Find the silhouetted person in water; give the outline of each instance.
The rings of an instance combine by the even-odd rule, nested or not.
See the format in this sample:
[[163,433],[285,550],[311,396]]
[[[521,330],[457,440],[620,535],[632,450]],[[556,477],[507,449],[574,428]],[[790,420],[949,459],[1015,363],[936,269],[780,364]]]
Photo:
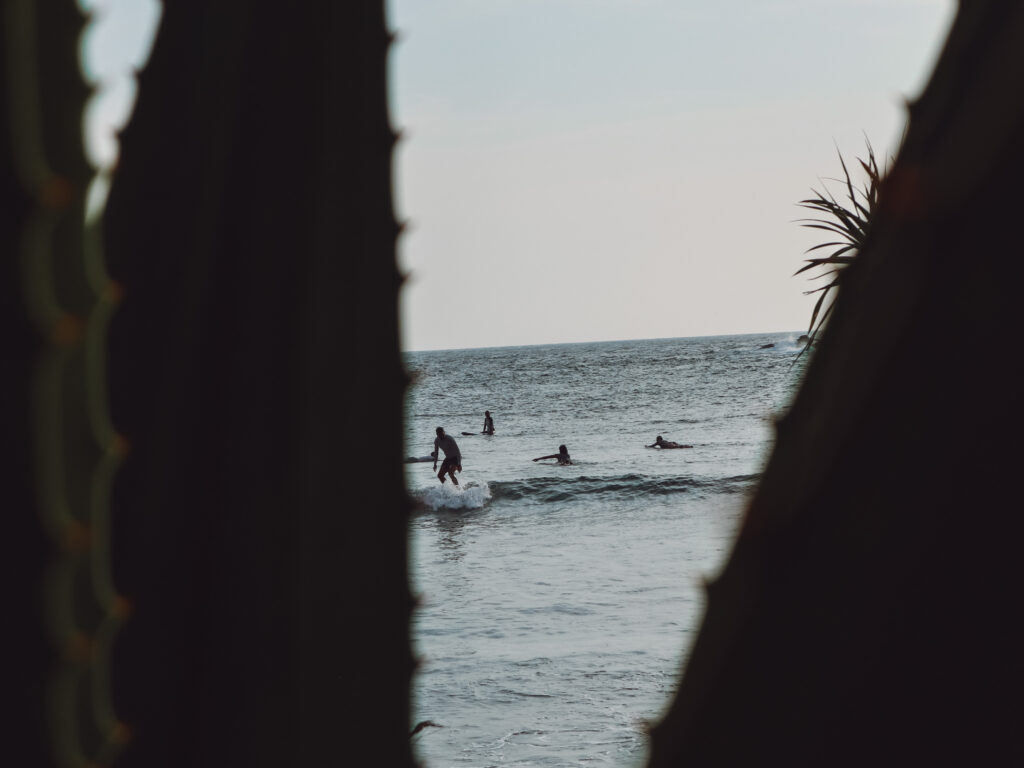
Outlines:
[[489,411],[485,411],[485,416],[483,428],[483,434],[492,435],[494,434],[494,423]]
[[663,440],[662,435],[657,435],[655,443],[644,447],[653,448],[657,447],[665,449],[680,448],[690,448],[693,446],[679,444],[673,441],[667,441]]
[[559,446],[559,453],[540,457],[533,459],[535,461],[552,458],[557,459],[557,463],[560,465],[571,465],[572,463],[566,446],[564,444]]
[[438,450],[444,451],[445,457],[437,476],[444,485],[446,473],[450,478],[455,486],[460,486],[454,474],[462,471],[461,460],[461,454],[456,442],[451,436],[447,435],[442,427],[437,427],[433,454],[434,460],[433,469],[437,469]]

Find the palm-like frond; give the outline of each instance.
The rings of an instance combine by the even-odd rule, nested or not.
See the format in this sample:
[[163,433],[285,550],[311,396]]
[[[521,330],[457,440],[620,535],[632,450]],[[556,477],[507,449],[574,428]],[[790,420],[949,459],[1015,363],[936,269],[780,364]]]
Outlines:
[[799,201],[798,205],[815,213],[816,217],[796,220],[804,227],[823,230],[834,236],[830,240],[809,248],[805,254],[825,249],[833,249],[825,255],[818,255],[804,259],[805,264],[794,273],[798,275],[817,268],[831,268],[817,275],[811,275],[810,279],[830,278],[829,282],[805,293],[820,293],[812,313],[808,331],[809,341],[800,354],[813,344],[832,311],[832,302],[825,306],[825,298],[838,289],[843,269],[852,262],[864,243],[873,216],[877,206],[878,190],[883,176],[870,143],[866,138],[867,159],[856,158],[866,177],[862,187],[855,187],[848,166],[837,148],[843,179],[828,179],[843,184],[846,195],[841,203],[822,181],[821,191],[812,188],[813,197]]

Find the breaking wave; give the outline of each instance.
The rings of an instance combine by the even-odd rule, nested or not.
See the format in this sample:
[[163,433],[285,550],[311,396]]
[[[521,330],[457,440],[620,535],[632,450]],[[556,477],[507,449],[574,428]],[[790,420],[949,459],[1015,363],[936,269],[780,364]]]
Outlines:
[[472,481],[459,486],[454,486],[450,483],[440,484],[421,490],[414,495],[414,501],[426,508],[437,511],[443,509],[452,510],[481,509],[492,497],[492,493],[487,483],[477,483]]

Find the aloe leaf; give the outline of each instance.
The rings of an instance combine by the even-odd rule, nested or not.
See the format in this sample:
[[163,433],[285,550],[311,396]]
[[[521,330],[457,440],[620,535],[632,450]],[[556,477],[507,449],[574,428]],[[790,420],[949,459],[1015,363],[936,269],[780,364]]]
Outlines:
[[850,248],[855,247],[849,244],[836,241],[838,242],[830,242],[819,244],[808,249],[803,253],[810,253],[817,250],[831,246],[845,246],[846,248]]
[[835,225],[827,224],[804,223],[802,226],[813,229],[819,229],[832,232],[849,237],[849,231]]
[[854,261],[867,236],[872,218],[877,208],[878,195],[883,175],[870,142],[865,135],[867,158],[856,158],[855,170],[859,167],[866,178],[862,184],[855,185],[850,168],[836,146],[842,173],[841,178],[827,179],[840,185],[845,193],[845,200],[841,203],[826,183],[820,178],[821,189],[811,188],[812,196],[799,201],[796,205],[820,215],[820,218],[801,218],[795,220],[800,226],[829,232],[834,238],[810,247],[803,253],[810,254],[827,249],[834,249],[824,255],[816,255],[806,258],[794,275],[806,274],[810,281],[828,281],[812,289],[804,291],[805,295],[819,294],[812,313],[808,333],[811,341],[801,350],[800,355],[813,344],[832,312],[835,301],[824,307],[824,301],[833,289],[838,290],[843,271]]
[[812,333],[815,328],[815,321],[817,318],[822,304],[827,293],[822,293],[818,300],[815,304],[812,314],[809,329]]

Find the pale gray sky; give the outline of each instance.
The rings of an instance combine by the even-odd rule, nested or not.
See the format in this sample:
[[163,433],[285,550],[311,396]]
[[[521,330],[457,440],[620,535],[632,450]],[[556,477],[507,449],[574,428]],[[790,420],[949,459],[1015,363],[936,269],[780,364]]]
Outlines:
[[[904,99],[915,95],[926,80],[955,11],[951,0],[553,0],[387,0],[390,27],[400,34],[390,58],[392,123],[405,134],[395,154],[396,215],[411,224],[399,243],[399,262],[411,277],[402,294],[404,347],[411,350],[793,330],[805,330],[814,299],[802,293],[814,285],[792,275],[816,235],[792,222],[803,214],[795,203],[840,170],[835,145],[850,159],[863,154],[865,133],[880,156],[894,151],[905,122]],[[146,62],[161,6],[158,0],[78,0],[98,19],[82,42],[83,69],[100,87],[85,119],[87,152],[98,167],[110,166],[118,156],[114,133],[130,115],[136,89],[130,71]]]
[[915,95],[926,80],[955,11],[950,0],[556,0],[389,0],[390,24],[401,37],[391,56],[392,122],[406,135],[396,154],[397,213],[411,224],[400,242],[400,263],[412,274],[403,296],[404,344],[413,350],[806,329],[814,299],[802,293],[814,285],[792,275],[816,235],[792,223],[803,214],[796,205],[821,178],[840,174],[835,145],[850,159],[863,154],[865,133],[880,155],[894,151],[905,122],[904,98]]
[[128,120],[134,107],[137,87],[134,72],[144,66],[149,57],[162,8],[161,0],[79,0],[79,6],[90,15],[90,21],[80,41],[80,60],[84,76],[96,88],[86,107],[83,123],[86,155],[99,172],[89,190],[89,212],[92,216],[102,208],[109,185],[109,172],[116,162],[119,150],[116,134]]

